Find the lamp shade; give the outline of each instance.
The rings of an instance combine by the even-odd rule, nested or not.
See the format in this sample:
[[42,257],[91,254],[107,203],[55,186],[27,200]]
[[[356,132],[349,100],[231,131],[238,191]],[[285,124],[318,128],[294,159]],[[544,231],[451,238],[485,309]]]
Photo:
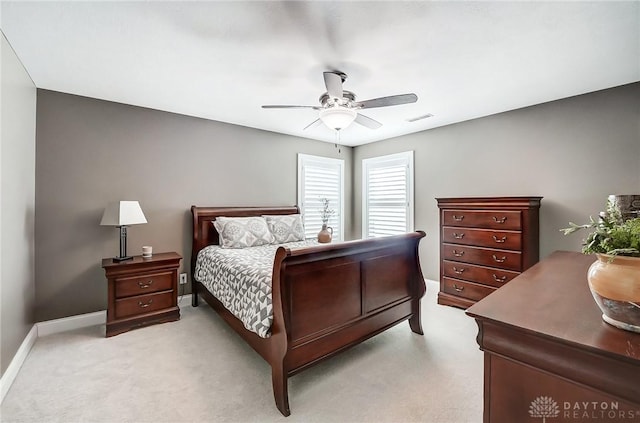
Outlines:
[[113,226],[123,226],[148,223],[140,206],[138,201],[117,201],[108,204],[104,211],[100,225]]
[[343,129],[350,125],[355,119],[358,113],[353,109],[338,105],[336,106],[320,110],[319,115],[320,120],[327,126],[332,129],[337,130]]

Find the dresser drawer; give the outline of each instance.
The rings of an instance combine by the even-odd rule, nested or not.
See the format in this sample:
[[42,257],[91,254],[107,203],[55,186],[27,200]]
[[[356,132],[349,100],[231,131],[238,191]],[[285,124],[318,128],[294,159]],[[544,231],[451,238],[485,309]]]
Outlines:
[[167,292],[155,293],[115,300],[115,317],[117,319],[144,314],[159,310],[165,309],[173,306],[174,298],[174,294],[172,290]]
[[459,227],[443,227],[442,232],[442,242],[451,243],[513,250],[521,250],[522,240],[521,232],[517,231],[499,231],[487,229],[475,229]]
[[478,301],[495,291],[497,288],[487,286],[461,280],[444,277],[442,280],[443,285],[441,288],[443,292],[468,299],[474,301]]
[[168,290],[173,288],[173,272],[159,272],[157,273],[146,273],[138,275],[117,278],[115,281],[115,298],[121,298]]
[[496,287],[500,287],[520,274],[519,272],[499,269],[458,262],[443,260],[442,265],[443,276],[460,279]]
[[473,227],[506,230],[518,230],[522,228],[521,211],[498,211],[452,210],[443,210],[442,223],[443,226],[456,226]]
[[510,270],[521,271],[521,252],[492,249],[487,248],[466,246],[451,244],[446,244],[442,243],[442,259],[476,264]]

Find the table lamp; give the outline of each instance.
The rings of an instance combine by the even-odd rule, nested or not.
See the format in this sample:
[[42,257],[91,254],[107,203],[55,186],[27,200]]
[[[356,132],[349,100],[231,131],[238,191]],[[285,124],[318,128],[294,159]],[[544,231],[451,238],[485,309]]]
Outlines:
[[130,225],[148,223],[143,213],[138,201],[117,201],[111,203],[105,208],[100,225],[105,226],[115,226],[119,228],[120,232],[120,256],[113,258],[113,262],[119,262],[131,259],[133,258],[127,255],[127,226]]

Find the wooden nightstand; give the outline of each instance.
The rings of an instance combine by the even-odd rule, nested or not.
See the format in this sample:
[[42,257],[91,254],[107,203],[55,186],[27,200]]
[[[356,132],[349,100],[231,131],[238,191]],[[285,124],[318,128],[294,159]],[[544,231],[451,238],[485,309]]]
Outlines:
[[135,255],[131,260],[120,262],[114,262],[112,258],[103,259],[102,263],[108,282],[108,304],[106,326],[106,336],[110,337],[142,326],[178,320],[180,319],[180,311],[177,305],[178,279],[178,270],[182,257],[175,252],[154,254],[150,259]]

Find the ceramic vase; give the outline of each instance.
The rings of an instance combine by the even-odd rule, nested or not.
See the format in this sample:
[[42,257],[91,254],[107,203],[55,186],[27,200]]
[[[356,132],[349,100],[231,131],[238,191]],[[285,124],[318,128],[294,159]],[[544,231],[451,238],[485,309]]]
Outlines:
[[318,242],[321,243],[330,243],[332,239],[332,237],[333,229],[325,224],[323,224],[321,229],[319,233],[318,234]]
[[614,256],[602,254],[597,254],[597,259],[589,268],[587,278],[592,295],[603,313],[602,317],[604,321],[618,328],[640,333],[640,257]]

